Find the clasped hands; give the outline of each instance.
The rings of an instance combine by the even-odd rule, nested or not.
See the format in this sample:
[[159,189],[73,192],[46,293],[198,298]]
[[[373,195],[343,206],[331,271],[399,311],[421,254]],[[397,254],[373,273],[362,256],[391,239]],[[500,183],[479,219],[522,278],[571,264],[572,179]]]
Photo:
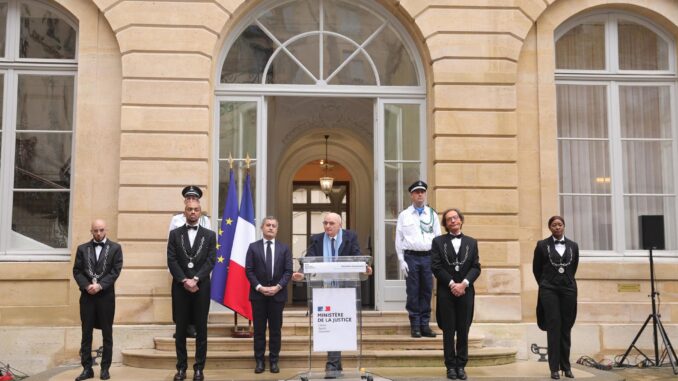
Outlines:
[[457,297],[460,297],[464,295],[467,287],[468,287],[466,283],[464,282],[456,283],[452,280],[449,287],[452,294]]
[[258,289],[259,292],[266,296],[273,296],[279,292],[281,288],[277,285],[273,286],[260,286]]
[[198,283],[199,282],[194,279],[188,279],[188,278],[183,280],[183,285],[186,290],[192,293],[194,293],[198,291],[199,290]]
[[90,295],[94,295],[101,291],[102,290],[102,286],[98,283],[93,283],[89,285],[88,285],[86,289],[86,290]]

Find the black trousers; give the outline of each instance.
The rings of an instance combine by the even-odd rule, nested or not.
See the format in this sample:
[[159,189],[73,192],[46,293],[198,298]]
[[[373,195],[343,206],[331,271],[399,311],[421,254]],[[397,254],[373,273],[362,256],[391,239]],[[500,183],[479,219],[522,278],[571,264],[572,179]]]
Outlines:
[[446,369],[452,369],[460,367],[465,367],[468,361],[468,337],[473,314],[474,296],[474,292],[468,292],[460,297],[448,297],[445,309],[438,311],[438,318],[444,320],[438,323],[443,332],[444,358]]
[[111,291],[103,291],[97,294],[91,295],[85,292],[81,292],[80,303],[80,313],[82,334],[80,350],[81,363],[84,369],[88,369],[92,368],[92,351],[93,329],[96,327],[101,329],[103,340],[103,351],[101,363],[101,369],[108,369],[112,361],[112,352],[113,344],[112,329],[115,311],[115,294]]
[[192,320],[196,327],[196,346],[194,370],[203,370],[205,365],[207,349],[207,321],[210,303],[210,281],[205,282],[201,281],[197,284],[199,289],[196,293],[192,293],[184,289],[183,284],[173,281],[172,286],[172,306],[174,317],[176,322],[175,337],[175,343],[177,359],[176,369],[187,369],[186,328],[190,321]]
[[265,299],[251,300],[253,315],[254,338],[253,342],[255,359],[263,361],[266,347],[266,330],[268,324],[269,336],[269,359],[271,362],[278,361],[281,344],[281,329],[283,321],[283,311],[285,303],[276,301],[271,297],[266,297]]
[[547,328],[547,347],[549,367],[552,372],[562,370],[570,370],[571,366],[569,361],[571,342],[571,329],[574,323],[576,317],[577,295],[576,289],[567,287],[553,288],[539,287],[539,297],[543,307],[545,320]]

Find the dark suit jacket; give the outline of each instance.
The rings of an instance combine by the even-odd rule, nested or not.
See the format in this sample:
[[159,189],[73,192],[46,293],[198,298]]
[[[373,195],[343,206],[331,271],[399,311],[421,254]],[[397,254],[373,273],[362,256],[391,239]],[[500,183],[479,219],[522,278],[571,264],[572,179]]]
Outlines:
[[[112,326],[115,307],[115,295],[114,284],[121,272],[123,264],[123,256],[121,247],[118,243],[106,238],[106,243],[102,249],[98,261],[96,259],[96,251],[93,245],[93,240],[78,246],[75,260],[73,268],[73,276],[81,292],[80,303],[92,303],[97,299],[97,306],[102,306],[100,310],[95,310],[95,315],[102,314],[104,321],[108,321]],[[90,266],[93,273],[99,276],[97,281],[103,289],[95,295],[91,295],[87,293],[86,289],[92,282],[92,275],[90,272]],[[100,323],[102,319],[94,317],[94,328],[101,329]]]
[[81,292],[87,293],[86,289],[92,282],[92,275],[89,271],[89,264],[96,275],[102,274],[97,281],[101,285],[102,289],[99,293],[114,293],[114,284],[121,272],[123,264],[123,257],[121,247],[119,244],[107,238],[106,243],[103,247],[98,261],[96,259],[96,252],[93,244],[93,240],[78,246],[76,253],[76,257],[73,268],[73,276]]
[[274,246],[273,278],[269,281],[269,276],[266,271],[266,263],[265,244],[263,238],[250,244],[246,256],[246,273],[250,286],[249,300],[262,300],[270,297],[264,295],[256,290],[256,285],[269,286],[279,285],[282,289],[271,298],[277,302],[285,302],[287,299],[287,286],[293,271],[292,254],[288,246],[276,240]]
[[[167,259],[170,272],[175,282],[181,283],[183,279],[198,277],[200,281],[210,281],[210,275],[216,261],[216,234],[211,230],[201,227],[198,230],[192,248],[189,240],[186,225],[170,231],[168,240],[167,251]],[[194,268],[188,268],[189,257],[193,257]]]
[[[349,230],[342,229],[342,241],[340,246],[337,251],[337,256],[361,256],[360,246],[359,246],[357,234]],[[325,233],[319,233],[311,236],[310,243],[305,256],[323,256],[323,242]]]
[[[553,289],[566,288],[577,290],[577,286],[575,276],[578,266],[579,256],[578,244],[565,236],[565,244],[566,250],[562,258],[556,251],[553,237],[549,236],[543,240],[538,241],[534,251],[533,264],[533,273],[536,281],[539,287],[549,288]],[[546,330],[546,323],[543,308],[540,300],[538,297],[537,310],[537,321],[540,329]],[[555,266],[551,265],[551,261],[557,264],[571,262],[565,269],[564,274],[560,274]],[[576,308],[572,313],[576,316]]]

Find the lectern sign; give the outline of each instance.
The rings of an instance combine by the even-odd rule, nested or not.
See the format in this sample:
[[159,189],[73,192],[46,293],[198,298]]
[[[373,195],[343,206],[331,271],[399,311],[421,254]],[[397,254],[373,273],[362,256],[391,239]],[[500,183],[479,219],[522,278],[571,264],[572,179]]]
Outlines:
[[356,292],[354,288],[314,288],[312,292],[313,312],[312,316],[313,328],[313,352],[333,351],[357,350],[356,299]]

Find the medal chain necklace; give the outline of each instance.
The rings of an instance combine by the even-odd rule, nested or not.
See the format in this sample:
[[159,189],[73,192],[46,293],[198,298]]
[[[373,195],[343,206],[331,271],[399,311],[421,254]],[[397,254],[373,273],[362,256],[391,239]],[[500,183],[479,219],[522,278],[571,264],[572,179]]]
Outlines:
[[[102,277],[106,270],[107,258],[109,253],[110,245],[107,244],[106,247],[104,255],[104,264],[101,273],[98,274],[94,273],[91,262],[91,260],[87,259],[88,266],[88,270],[89,274],[92,278],[92,282],[93,284],[97,284],[98,280]],[[91,247],[88,247],[88,257],[91,257]]]
[[181,240],[181,244],[183,252],[186,257],[189,261],[189,262],[187,266],[191,270],[194,266],[193,260],[198,257],[202,249],[205,240],[205,236],[201,237],[201,239],[200,244],[196,253],[194,256],[190,256],[187,251],[184,245],[184,237],[182,233]]
[[547,249],[549,261],[550,261],[551,265],[557,268],[559,273],[562,274],[565,272],[565,267],[569,266],[572,262],[573,257],[572,250],[573,249],[569,248],[569,252],[570,254],[569,261],[566,263],[562,263],[563,259],[561,256],[560,261],[560,263],[555,263],[552,258],[550,250],[550,246],[547,245]]

